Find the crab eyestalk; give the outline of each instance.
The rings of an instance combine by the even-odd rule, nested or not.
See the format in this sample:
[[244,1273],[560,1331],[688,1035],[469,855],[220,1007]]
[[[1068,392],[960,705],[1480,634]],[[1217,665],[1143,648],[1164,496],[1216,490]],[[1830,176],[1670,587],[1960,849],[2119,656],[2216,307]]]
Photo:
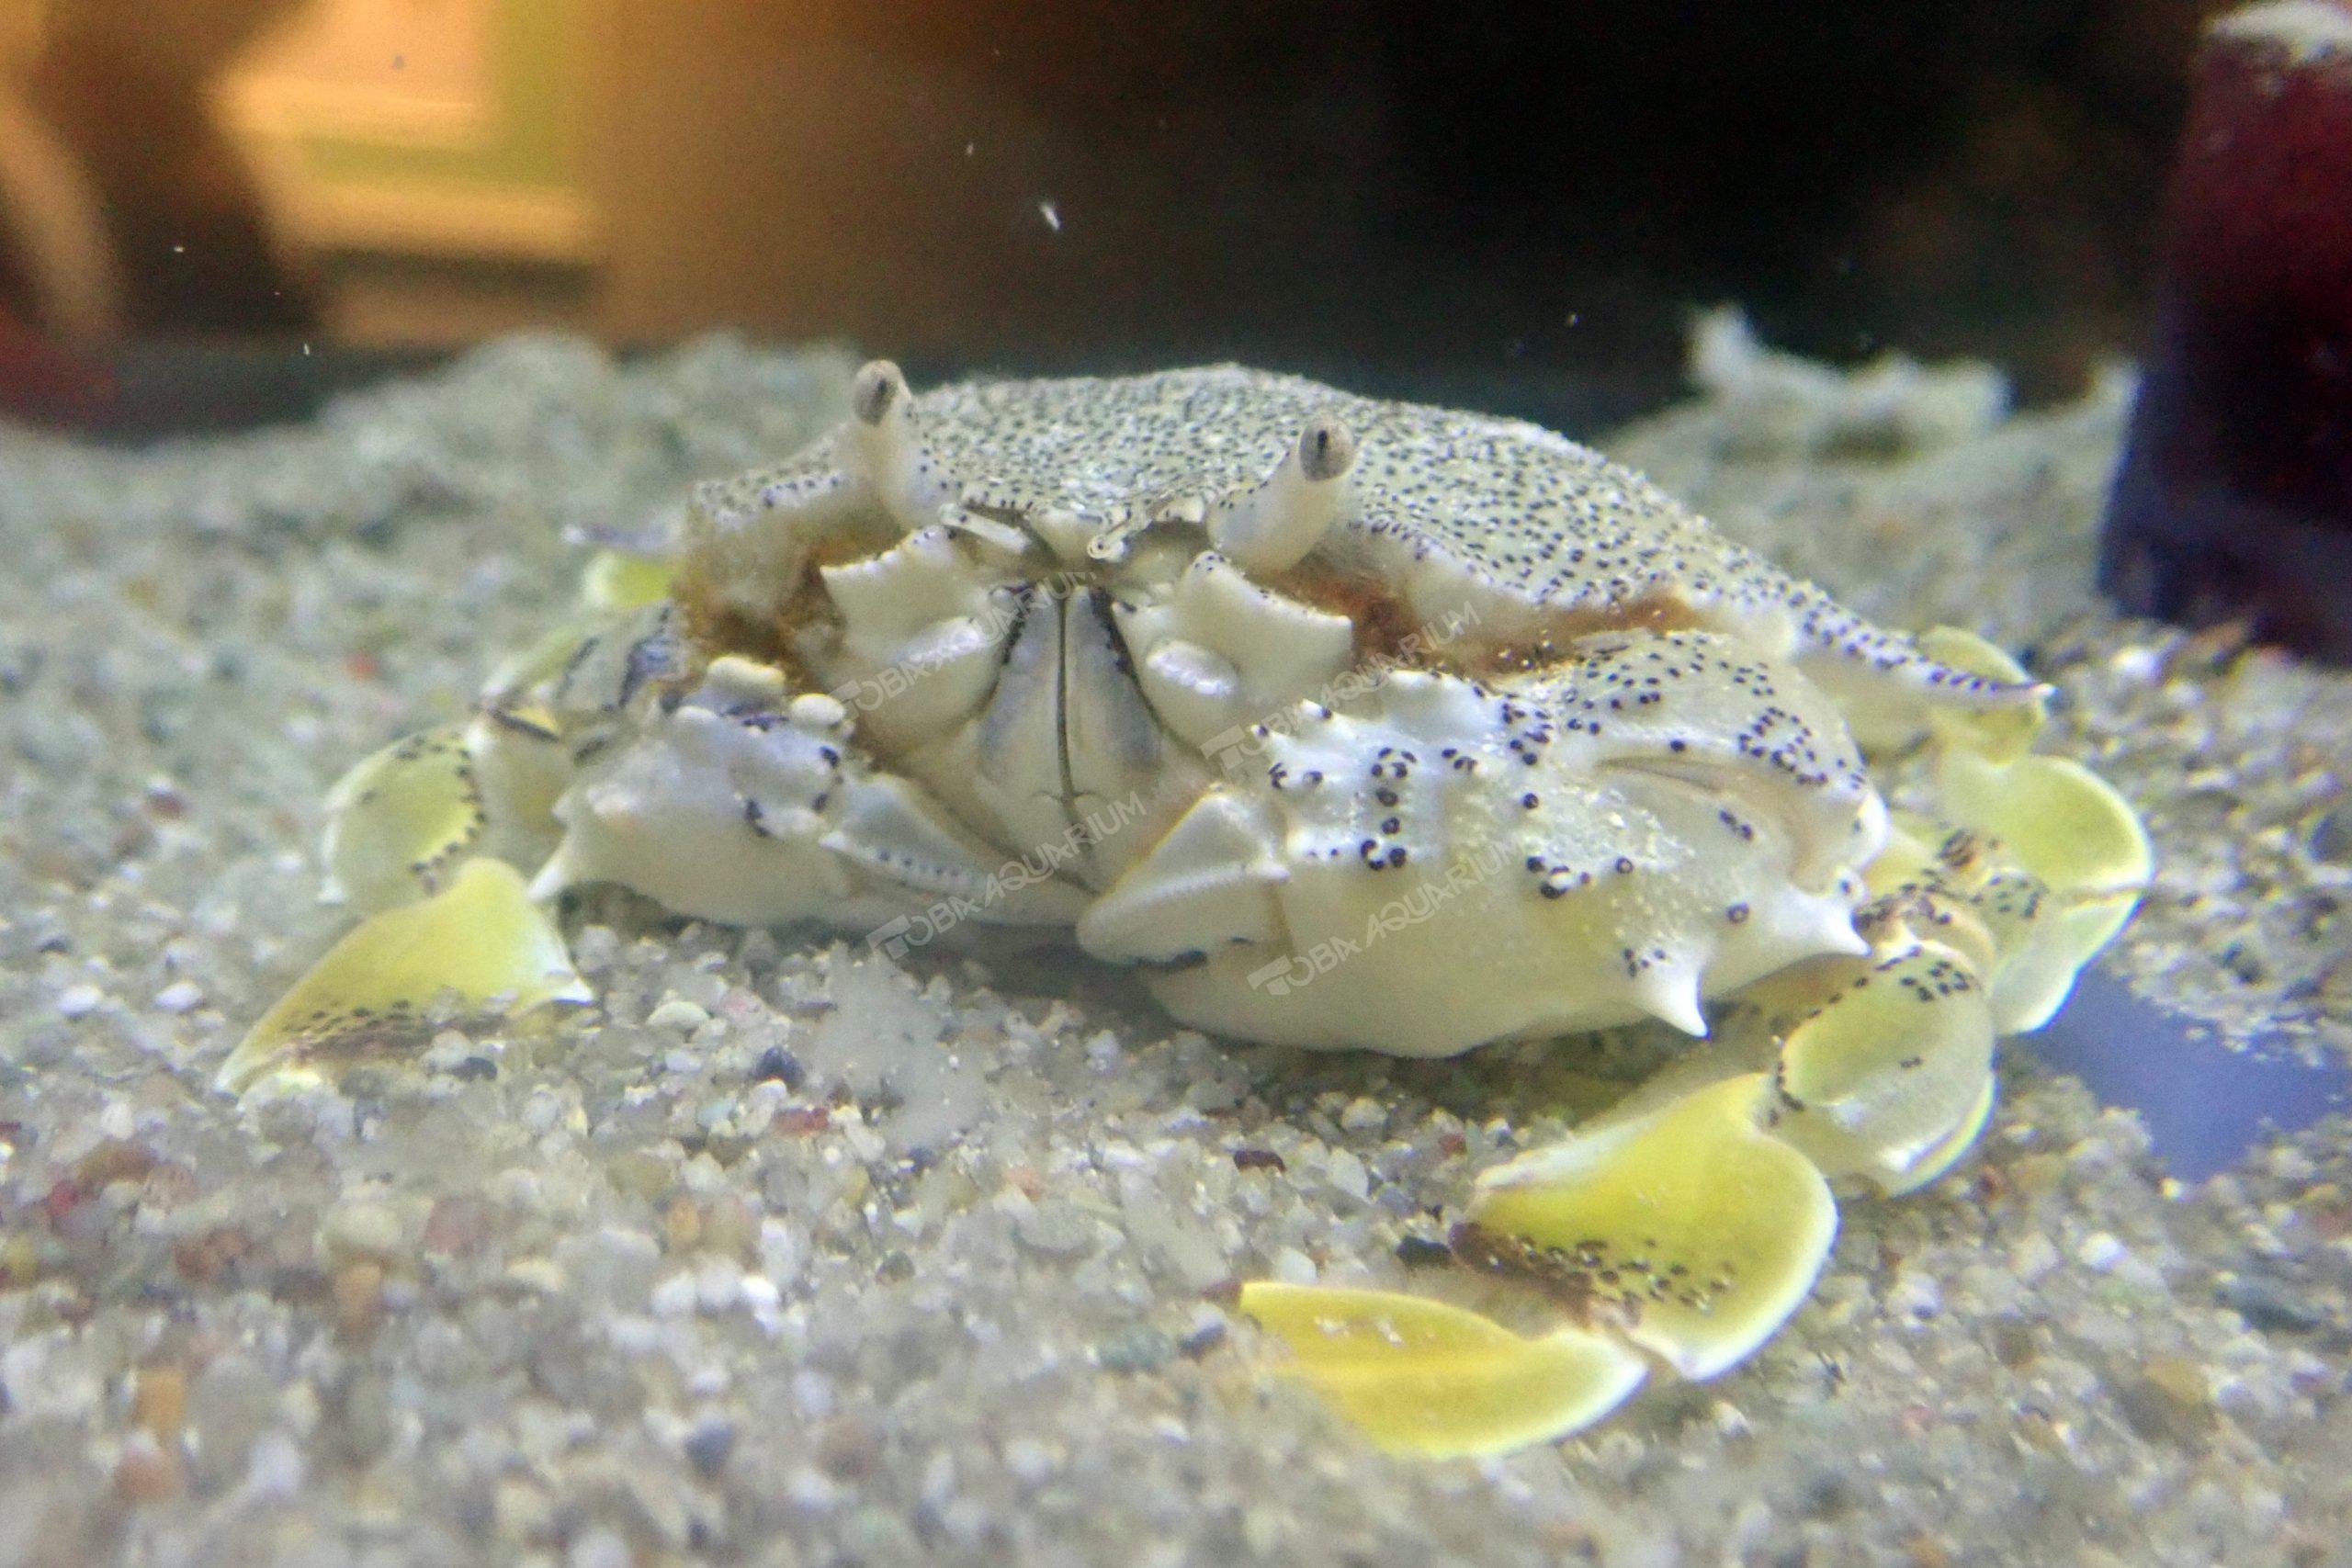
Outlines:
[[1253,572],[1269,573],[1288,570],[1306,558],[1346,511],[1349,476],[1359,454],[1358,440],[1350,426],[1335,415],[1326,414],[1309,419],[1295,444],[1265,480],[1217,504],[1208,519],[1208,533],[1216,549]]
[[854,417],[848,428],[850,454],[855,469],[886,511],[908,532],[931,523],[951,490],[946,475],[922,438],[912,413],[913,396],[899,367],[890,360],[874,360],[862,367],[852,382],[850,403]]

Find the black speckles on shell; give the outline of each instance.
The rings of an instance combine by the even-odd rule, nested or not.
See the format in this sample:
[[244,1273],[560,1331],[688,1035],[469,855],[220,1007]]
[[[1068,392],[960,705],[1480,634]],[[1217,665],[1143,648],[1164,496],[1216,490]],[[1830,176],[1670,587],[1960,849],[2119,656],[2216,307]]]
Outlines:
[[1357,502],[1342,553],[1380,563],[1391,574],[1437,555],[1505,595],[1569,613],[1603,613],[1661,598],[1791,622],[1810,643],[1883,670],[1918,663],[1930,685],[1960,690],[1989,683],[1923,659],[1905,639],[1878,630],[1718,534],[1641,477],[1533,424],[1430,407],[1359,398],[1302,378],[1221,367],[1127,378],[968,384],[938,389],[917,399],[912,416],[942,469],[962,480],[965,502],[1009,514],[1048,510],[1099,519],[1160,511],[1179,496],[1212,500],[1258,484],[1315,417],[1335,413],[1356,432],[1361,449],[1350,479]]
[[[946,500],[1001,523],[1050,514],[1094,529],[1132,530],[1148,520],[1189,516],[1261,485],[1313,420],[1336,416],[1356,433],[1359,453],[1347,479],[1352,502],[1339,531],[1309,558],[1402,587],[1408,574],[1453,576],[1453,595],[1475,614],[1502,608],[1502,620],[1568,626],[1650,625],[1679,614],[1722,627],[1792,631],[1802,648],[1896,679],[1918,696],[1972,704],[2025,700],[2031,689],[1945,667],[1717,533],[1640,476],[1567,439],[1524,422],[1355,396],[1302,378],[1222,366],[1125,378],[962,383],[919,395],[910,409],[922,473]],[[842,444],[830,436],[781,466],[698,488],[695,507],[728,531],[750,527],[763,513],[806,512],[842,488]]]
[[1792,695],[1782,693],[1773,666],[1765,660],[1740,657],[1736,645],[1720,637],[1670,631],[1625,647],[1609,641],[1544,674],[1542,686],[1548,707],[1565,729],[1596,738],[1632,725],[1671,757],[1690,756],[1700,741],[1670,732],[1679,721],[1677,694],[1697,690],[1714,699],[1734,693],[1746,716],[1722,741],[1741,759],[1775,771],[1801,788],[1859,793],[1868,783],[1862,759],[1842,729],[1826,734],[1802,716]]

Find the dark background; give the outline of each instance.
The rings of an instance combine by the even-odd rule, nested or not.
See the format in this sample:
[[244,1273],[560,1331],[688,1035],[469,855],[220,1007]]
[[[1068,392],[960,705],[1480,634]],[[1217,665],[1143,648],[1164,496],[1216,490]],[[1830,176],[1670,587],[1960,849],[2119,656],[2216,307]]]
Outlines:
[[[843,6],[831,25],[844,43],[906,64],[916,99],[903,135],[925,136],[922,84],[976,81],[1097,148],[1116,175],[1110,190],[1063,201],[1066,231],[1052,240],[1013,209],[1013,234],[975,250],[1013,253],[999,306],[966,324],[991,350],[1036,340],[1091,346],[1112,319],[1148,355],[1212,351],[1244,337],[1282,354],[1358,337],[1403,358],[1656,361],[1693,302],[1744,301],[1771,336],[1815,353],[1846,357],[1895,343],[1922,353],[1990,353],[2043,390],[2072,385],[2094,355],[2134,340],[2154,220],[2201,7],[2171,0],[1724,4],[1705,0],[1501,0],[1453,6],[1405,0],[1307,0],[1158,9],[1104,3],[1024,8],[955,0],[910,23]],[[1068,321],[1030,323],[1035,301],[1054,296],[1076,308]]]
[[[613,231],[613,255],[594,278],[503,279],[516,320],[581,327],[627,346],[729,325],[777,342],[839,336],[927,368],[1113,368],[1228,355],[1342,377],[1367,388],[1464,396],[1488,383],[1540,411],[1574,385],[1614,411],[1671,389],[1691,308],[1735,299],[1774,343],[1844,361],[1888,349],[1995,357],[2037,399],[2073,390],[2100,356],[2139,345],[2154,225],[2199,21],[2214,7],[2195,0],[1822,0],[1772,6],[1702,0],[1204,0],[1204,4],[670,0],[604,12],[582,165]],[[106,105],[160,99],[96,24],[51,50],[33,85],[101,177],[126,271],[127,335],[105,351],[131,387],[180,375],[197,342],[220,408],[259,409],[374,363],[386,343],[338,340],[301,262],[273,254],[236,152],[200,122],[158,130]],[[175,8],[127,11],[112,0],[94,6],[165,28]],[[416,343],[446,348],[426,311]]]

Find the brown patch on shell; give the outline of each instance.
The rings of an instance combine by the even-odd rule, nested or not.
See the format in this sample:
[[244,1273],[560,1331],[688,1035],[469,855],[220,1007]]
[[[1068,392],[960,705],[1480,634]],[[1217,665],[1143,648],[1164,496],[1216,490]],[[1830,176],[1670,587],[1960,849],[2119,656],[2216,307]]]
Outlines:
[[1653,595],[1606,608],[1552,611],[1536,635],[1499,641],[1478,637],[1475,625],[1450,637],[1438,626],[1416,617],[1394,586],[1361,573],[1340,573],[1308,564],[1270,579],[1264,586],[1311,608],[1347,618],[1355,628],[1354,652],[1358,665],[1385,664],[1455,674],[1486,681],[1553,667],[1577,656],[1575,644],[1590,637],[1637,630],[1657,633],[1705,629],[1706,622],[1676,595]]
[[671,598],[678,610],[686,643],[699,657],[694,678],[713,660],[730,654],[779,669],[794,691],[819,690],[793,649],[794,636],[833,617],[821,575],[823,569],[869,559],[882,552],[869,541],[849,536],[823,538],[810,548],[795,588],[761,616],[729,604],[702,560],[690,557],[674,581]]

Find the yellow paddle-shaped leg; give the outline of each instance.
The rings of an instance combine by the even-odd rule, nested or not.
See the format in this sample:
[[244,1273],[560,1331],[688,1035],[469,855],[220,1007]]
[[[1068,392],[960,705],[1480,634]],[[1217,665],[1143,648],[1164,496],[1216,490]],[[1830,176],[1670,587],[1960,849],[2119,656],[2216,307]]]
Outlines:
[[365,912],[390,908],[438,892],[461,863],[471,857],[493,857],[534,866],[551,852],[558,835],[551,810],[567,777],[568,762],[550,715],[520,705],[486,710],[466,723],[412,735],[381,750],[353,767],[329,792],[322,850],[328,897]]
[[367,910],[389,908],[436,891],[483,835],[488,821],[463,726],[448,726],[409,736],[365,758],[343,775],[325,798],[328,823],[323,851],[329,898]]
[[1810,1159],[1758,1125],[1772,1089],[1768,1074],[1747,1074],[1712,1084],[1638,1116],[1596,1126],[1485,1174],[1456,1237],[1456,1251],[1473,1261],[1529,1279],[1586,1322],[1608,1325],[1687,1377],[1710,1378],[1741,1359],[1778,1327],[1810,1290],[1836,1231],[1836,1211],[1827,1184]]
[[1524,1337],[1476,1313],[1429,1299],[1385,1292],[1257,1282],[1244,1287],[1239,1308],[1281,1341],[1291,1356],[1283,1368],[1328,1400],[1376,1445],[1392,1452],[1438,1459],[1502,1452],[1565,1436],[1611,1412],[1642,1382],[1647,1370],[1642,1357],[1610,1338],[1567,1326],[1539,1337]]
[[216,1081],[224,1089],[240,1092],[268,1073],[325,1078],[375,1054],[414,1051],[429,1034],[428,1009],[446,993],[469,1007],[513,1015],[552,1001],[585,1002],[594,997],[572,968],[561,938],[546,913],[528,897],[520,874],[502,862],[474,858],[458,868],[446,890],[431,897],[379,912],[345,935],[266,1012],[224,1062]]

